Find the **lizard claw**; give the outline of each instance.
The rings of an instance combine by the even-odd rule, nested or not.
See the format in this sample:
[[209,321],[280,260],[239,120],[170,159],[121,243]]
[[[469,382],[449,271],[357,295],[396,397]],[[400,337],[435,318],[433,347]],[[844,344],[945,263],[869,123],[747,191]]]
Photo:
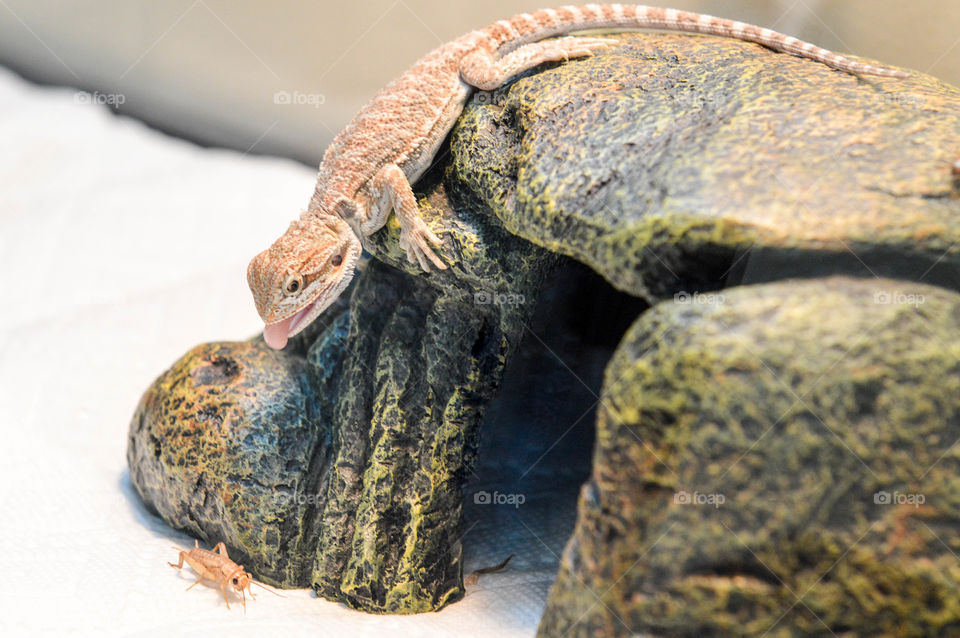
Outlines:
[[408,232],[405,228],[401,233],[400,240],[400,246],[406,250],[408,261],[412,264],[418,264],[426,272],[431,272],[430,263],[440,270],[445,270],[447,266],[430,246],[431,243],[438,247],[442,246],[442,242],[426,225],[419,217]]

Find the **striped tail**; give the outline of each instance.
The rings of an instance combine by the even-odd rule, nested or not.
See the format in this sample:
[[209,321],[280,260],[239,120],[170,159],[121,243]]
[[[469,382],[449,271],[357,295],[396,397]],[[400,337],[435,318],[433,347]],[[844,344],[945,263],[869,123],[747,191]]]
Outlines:
[[602,5],[589,4],[580,6],[567,6],[522,14],[492,24],[480,32],[491,40],[492,49],[505,52],[523,44],[574,31],[599,28],[644,28],[724,36],[760,44],[774,50],[817,61],[835,69],[853,74],[901,78],[910,77],[909,73],[894,69],[864,64],[798,39],[769,29],[707,15],[671,9],[640,5],[610,4]]

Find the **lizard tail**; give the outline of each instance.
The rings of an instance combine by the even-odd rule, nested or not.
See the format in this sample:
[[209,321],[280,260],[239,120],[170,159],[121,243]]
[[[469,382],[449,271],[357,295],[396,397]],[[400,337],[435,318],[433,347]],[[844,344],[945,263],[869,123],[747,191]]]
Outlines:
[[602,28],[644,28],[724,36],[760,44],[774,50],[817,61],[835,69],[854,74],[901,78],[910,77],[909,73],[895,69],[864,64],[795,38],[769,29],[744,23],[686,11],[641,5],[621,4],[588,4],[580,6],[567,6],[521,14],[492,24],[480,31],[491,43],[493,50],[500,52],[548,37],[574,31]]

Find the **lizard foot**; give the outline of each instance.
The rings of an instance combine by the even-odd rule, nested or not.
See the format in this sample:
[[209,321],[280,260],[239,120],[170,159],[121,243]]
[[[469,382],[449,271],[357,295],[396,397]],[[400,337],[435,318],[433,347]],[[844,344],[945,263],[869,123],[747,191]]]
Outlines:
[[403,228],[400,238],[400,247],[406,250],[408,261],[412,264],[418,263],[425,272],[430,272],[430,262],[439,270],[447,269],[447,265],[443,262],[430,245],[431,243],[438,247],[442,246],[442,242],[426,225],[418,216],[412,224],[412,228]]
[[616,38],[610,38],[568,36],[555,39],[525,44],[498,59],[485,49],[478,49],[464,57],[459,68],[462,78],[469,84],[482,90],[492,91],[498,88],[507,80],[517,74],[546,62],[555,62],[590,56],[594,53],[621,44]]
[[595,53],[620,44],[618,40],[611,38],[569,36],[543,43],[551,46],[545,50],[547,59],[551,59],[557,61],[562,60],[566,61],[573,58],[587,57]]

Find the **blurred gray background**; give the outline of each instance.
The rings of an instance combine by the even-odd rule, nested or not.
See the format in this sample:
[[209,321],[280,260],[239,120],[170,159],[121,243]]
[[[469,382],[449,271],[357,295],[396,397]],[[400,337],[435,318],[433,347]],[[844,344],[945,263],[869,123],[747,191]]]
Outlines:
[[[428,50],[465,32],[517,13],[550,5],[542,1],[431,2],[426,0],[366,0],[352,3],[294,0],[264,2],[221,0],[0,0],[0,62],[33,81],[73,86],[92,93],[92,97],[77,97],[105,102],[156,127],[208,145],[225,146],[251,152],[277,154],[316,164],[332,137],[373,93]],[[929,73],[953,84],[960,84],[960,3],[955,0],[873,0],[869,2],[808,0],[739,1],[677,0],[667,5],[765,25],[840,52],[850,52]]]

